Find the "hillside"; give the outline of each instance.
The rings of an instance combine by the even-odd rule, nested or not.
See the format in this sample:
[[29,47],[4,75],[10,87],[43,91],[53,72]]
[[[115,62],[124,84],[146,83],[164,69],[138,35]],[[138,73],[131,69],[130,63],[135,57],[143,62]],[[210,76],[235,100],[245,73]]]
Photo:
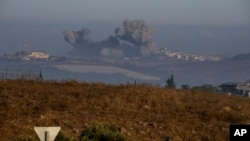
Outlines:
[[0,134],[1,140],[5,141],[14,140],[18,137],[30,138],[31,139],[35,138],[34,126],[61,126],[62,130],[65,134],[73,136],[78,139],[82,131],[87,127],[101,123],[111,122],[117,125],[125,135],[138,141],[147,140],[161,141],[166,136],[170,136],[173,141],[203,140],[204,141],[224,141],[228,140],[230,123],[250,123],[250,99],[246,98],[215,94],[205,92],[190,90],[178,90],[161,88],[147,85],[107,85],[99,83],[78,83],[74,81],[57,82],[51,81],[44,82],[34,81],[15,80],[15,81],[2,80],[0,83]]
[[250,53],[246,53],[248,54],[241,54],[237,55],[230,59],[232,60],[245,61],[249,61],[250,59]]

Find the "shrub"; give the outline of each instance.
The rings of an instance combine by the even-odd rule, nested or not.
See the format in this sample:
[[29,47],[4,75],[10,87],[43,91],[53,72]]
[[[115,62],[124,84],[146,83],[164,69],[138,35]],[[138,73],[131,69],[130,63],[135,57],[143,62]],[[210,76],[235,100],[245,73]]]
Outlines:
[[80,137],[80,141],[124,141],[126,140],[124,135],[121,134],[119,130],[116,126],[116,125],[109,123],[104,123],[106,124],[102,124],[95,126],[87,128],[81,133]]
[[61,131],[60,131],[57,136],[56,135],[55,141],[77,141],[72,137],[70,137],[66,135]]
[[19,136],[15,138],[15,141],[39,141],[38,137],[34,138],[23,136]]

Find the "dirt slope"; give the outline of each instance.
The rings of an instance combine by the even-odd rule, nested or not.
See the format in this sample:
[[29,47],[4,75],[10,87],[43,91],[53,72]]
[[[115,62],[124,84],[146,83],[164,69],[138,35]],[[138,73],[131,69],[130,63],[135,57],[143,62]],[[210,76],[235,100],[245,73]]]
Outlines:
[[94,83],[93,84],[79,83],[73,81],[61,82],[45,82],[17,80],[15,81],[0,81],[0,134],[1,140],[6,141],[14,140],[18,137],[35,138],[34,126],[61,126],[63,132],[78,139],[82,131],[88,126],[106,122],[111,122],[119,126],[124,134],[138,141],[147,140],[159,141],[164,140],[165,136],[170,136],[173,141],[194,141],[198,140],[209,141],[224,141],[228,140],[230,123],[250,123],[250,99],[225,95],[213,94],[206,92],[187,90],[174,90],[161,88],[145,85],[121,85],[117,86]]

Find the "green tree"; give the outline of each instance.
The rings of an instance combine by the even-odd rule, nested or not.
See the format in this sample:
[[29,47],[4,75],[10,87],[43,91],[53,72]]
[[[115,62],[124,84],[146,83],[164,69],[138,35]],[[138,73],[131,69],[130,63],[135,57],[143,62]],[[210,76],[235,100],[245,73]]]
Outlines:
[[174,81],[174,76],[172,71],[171,77],[167,79],[166,83],[167,83],[166,87],[169,88],[176,88],[176,85]]

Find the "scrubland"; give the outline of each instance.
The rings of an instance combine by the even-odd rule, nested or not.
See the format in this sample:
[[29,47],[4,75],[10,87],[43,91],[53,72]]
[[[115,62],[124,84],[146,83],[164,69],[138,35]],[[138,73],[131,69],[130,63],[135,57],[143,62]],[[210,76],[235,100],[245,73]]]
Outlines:
[[224,141],[229,140],[229,125],[235,123],[250,123],[250,99],[241,97],[231,96],[202,91],[192,90],[181,90],[162,88],[155,86],[144,84],[109,85],[100,83],[81,83],[74,81],[44,81],[22,80],[2,80],[0,83],[0,134],[1,140],[6,141],[14,140],[18,138],[26,138],[31,140],[36,137],[34,130],[34,126],[60,126],[63,132],[68,135],[78,139],[82,131],[88,127],[102,123],[112,123],[118,126],[121,132],[129,138],[138,141],[163,141],[167,135],[174,141]]

